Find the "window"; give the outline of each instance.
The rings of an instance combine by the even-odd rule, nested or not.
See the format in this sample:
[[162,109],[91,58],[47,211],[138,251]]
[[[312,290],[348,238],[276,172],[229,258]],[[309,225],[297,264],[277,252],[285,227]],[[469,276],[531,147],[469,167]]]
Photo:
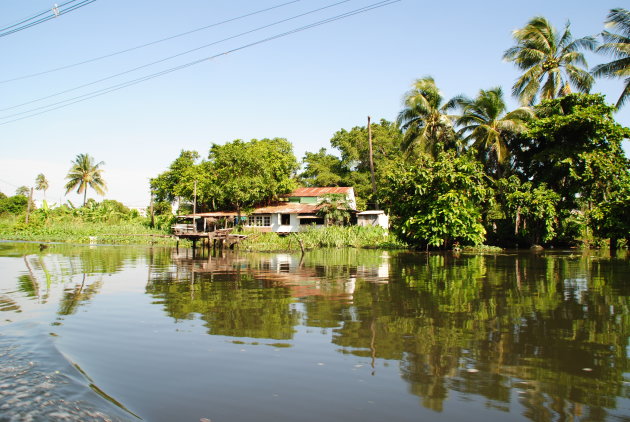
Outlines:
[[247,224],[248,226],[263,227],[267,227],[271,226],[271,216],[269,215],[257,215],[253,216],[249,216]]
[[290,225],[290,214],[281,214],[281,225]]

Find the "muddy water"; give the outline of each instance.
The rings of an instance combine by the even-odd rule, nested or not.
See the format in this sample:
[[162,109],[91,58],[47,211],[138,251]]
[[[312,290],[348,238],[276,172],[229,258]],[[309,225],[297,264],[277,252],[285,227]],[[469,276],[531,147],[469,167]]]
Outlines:
[[607,253],[566,251],[516,252],[488,255],[425,254],[352,250],[312,251],[305,255],[257,254],[192,255],[190,250],[52,245],[41,252],[37,244],[0,243],[0,420],[49,420],[248,421],[301,421],[536,420],[626,420],[630,415],[630,382],[628,338],[630,331],[630,259],[625,251],[611,258]]

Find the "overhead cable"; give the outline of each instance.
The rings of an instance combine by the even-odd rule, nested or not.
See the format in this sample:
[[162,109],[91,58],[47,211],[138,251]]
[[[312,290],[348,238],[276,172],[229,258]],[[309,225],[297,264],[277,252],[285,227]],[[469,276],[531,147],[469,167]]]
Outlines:
[[22,114],[30,113],[39,110],[41,111],[1,123],[0,126],[14,122],[43,114],[103,95],[159,77],[226,55],[300,32],[372,10],[390,5],[403,0],[384,0],[361,8],[325,19],[306,25],[247,44],[204,58],[142,77],[85,94],[65,100],[12,115],[0,117],[0,119],[7,119]]
[[83,0],[64,9],[62,7],[73,3],[78,0],[72,0],[68,2],[32,17],[2,29],[0,29],[0,37],[4,37],[31,27],[42,23],[73,11],[96,1],[97,0]]
[[34,77],[90,63],[122,54],[150,46],[171,40],[180,37],[204,30],[221,25],[232,22],[265,12],[286,6],[300,1],[302,0],[294,0],[285,3],[252,12],[208,25],[188,31],[157,40],[129,48],[79,62],[47,70],[0,81],[1,84]]
[[[327,9],[350,1],[352,0],[341,0],[341,1],[290,17],[250,30],[207,44],[152,62],[121,72],[78,86],[71,88],[52,94],[12,106],[0,109],[0,112],[14,109],[48,99],[74,91],[111,79],[170,60],[215,45],[277,25]],[[18,113],[11,116],[22,114]]]

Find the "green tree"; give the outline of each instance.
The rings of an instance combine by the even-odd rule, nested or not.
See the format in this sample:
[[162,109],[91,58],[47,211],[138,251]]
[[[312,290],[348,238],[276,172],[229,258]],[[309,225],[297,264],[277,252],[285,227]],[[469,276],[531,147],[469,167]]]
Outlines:
[[[577,212],[589,213],[598,203],[607,201],[624,189],[618,184],[627,179],[629,164],[623,152],[622,143],[624,139],[630,139],[630,130],[617,123],[613,117],[614,107],[606,104],[602,95],[572,94],[562,98],[544,101],[535,108],[538,118],[528,123],[528,131],[515,138],[511,148],[514,153],[514,165],[522,180],[530,180],[536,185],[544,184],[560,196],[558,207],[558,216],[561,221],[570,219],[571,214]],[[582,235],[576,232],[570,233],[563,230],[562,237],[568,240]]]
[[319,208],[317,213],[324,218],[326,225],[343,225],[350,221],[350,206],[344,194],[326,194],[318,201],[317,205]]
[[235,209],[240,218],[243,209],[252,207],[263,202],[277,199],[281,195],[291,192],[296,186],[294,175],[299,166],[293,152],[291,143],[281,138],[254,140],[247,142],[237,140],[221,145],[214,144],[210,149],[207,163],[204,166],[204,174],[209,175],[205,179],[202,190],[216,193],[215,199],[218,205]]
[[38,190],[42,190],[44,193],[44,198],[49,187],[49,183],[44,174],[42,173],[41,173],[37,175],[35,182],[35,189]]
[[104,195],[107,189],[105,181],[103,178],[101,166],[105,163],[102,161],[95,164],[94,159],[87,154],[78,154],[73,162],[71,167],[66,177],[68,181],[65,186],[66,190],[66,195],[71,191],[76,188],[76,192],[79,194],[83,193],[83,205],[85,205],[87,198],[87,189],[91,188],[95,190],[97,194]]
[[19,196],[29,197],[30,192],[30,188],[27,186],[21,186],[16,189],[16,195]]
[[486,185],[481,164],[469,155],[457,156],[454,151],[441,152],[437,158],[421,157],[415,165],[397,168],[390,174],[382,196],[382,203],[390,216],[391,225],[399,236],[408,243],[420,247],[450,247],[455,242],[470,244],[480,244],[484,242],[486,231],[482,223],[483,208],[490,204],[492,197],[492,190]]
[[524,239],[530,244],[539,244],[543,241],[549,241],[554,238],[557,225],[557,212],[556,207],[560,198],[558,194],[547,188],[544,183],[536,187],[530,182],[521,183],[517,176],[513,175],[508,178],[497,180],[497,196],[507,217],[517,241]]
[[603,76],[611,78],[624,78],[625,85],[621,94],[616,104],[617,108],[622,107],[630,96],[630,13],[627,9],[618,8],[611,10],[605,22],[606,26],[612,27],[616,29],[619,33],[612,33],[608,31],[603,31],[601,35],[603,39],[604,43],[598,47],[596,51],[602,53],[610,55],[616,60],[607,63],[598,65],[592,70],[595,76]]
[[457,97],[446,102],[432,77],[428,76],[415,81],[411,90],[406,93],[403,100],[404,108],[398,113],[397,124],[404,133],[403,144],[404,150],[409,151],[416,149],[418,152],[435,156],[441,150],[460,147],[453,125],[453,116],[446,114],[457,105]]
[[0,198],[0,215],[5,214],[10,214],[17,215],[22,213],[26,211],[28,203],[28,197],[21,195],[15,195],[15,196]]
[[[343,129],[336,132],[330,140],[331,146],[339,152],[340,157],[327,153],[325,149],[321,149],[318,153],[306,153],[304,160],[305,168],[301,176],[302,181],[308,186],[349,186],[354,187],[358,209],[365,209],[368,203],[375,202],[370,176],[368,130],[367,126],[356,126],[349,130]],[[379,123],[371,123],[373,154],[373,159],[377,189],[382,185],[385,175],[393,168],[403,164],[402,143],[402,134],[394,123],[381,119]]]
[[534,17],[522,28],[514,31],[512,35],[517,44],[505,51],[503,58],[508,61],[514,62],[517,67],[524,72],[516,81],[512,89],[513,95],[519,98],[523,105],[533,105],[539,96],[543,99],[551,99],[563,96],[571,93],[571,84],[580,92],[589,92],[594,80],[587,70],[587,62],[580,50],[594,50],[597,41],[591,36],[574,39],[570,31],[570,23],[566,24],[564,31],[560,34],[545,17]]
[[309,187],[324,187],[345,186],[346,181],[348,176],[347,171],[344,167],[341,159],[331,154],[328,154],[326,148],[321,148],[317,153],[306,152],[303,159],[304,169],[300,176],[301,183]]
[[472,146],[478,150],[483,161],[488,169],[495,169],[489,171],[499,177],[503,174],[501,170],[509,158],[509,151],[506,144],[506,137],[526,130],[526,122],[533,117],[533,111],[528,107],[522,107],[507,113],[507,109],[500,86],[489,90],[481,90],[475,99],[464,98],[459,101],[462,109],[462,114],[457,120],[457,124],[461,126],[460,133],[466,142],[473,141]]
[[181,150],[180,155],[170,164],[169,169],[150,180],[150,187],[155,196],[157,202],[165,201],[172,202],[179,198],[189,200],[193,199],[194,182],[197,178],[197,161],[200,157],[197,151]]

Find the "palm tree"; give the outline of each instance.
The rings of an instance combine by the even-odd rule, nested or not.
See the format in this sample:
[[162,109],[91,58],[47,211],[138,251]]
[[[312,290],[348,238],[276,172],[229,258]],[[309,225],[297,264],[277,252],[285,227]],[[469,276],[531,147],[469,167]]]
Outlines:
[[49,188],[49,183],[44,174],[42,173],[41,173],[37,175],[35,188],[37,190],[42,190],[44,193],[44,197],[45,199],[47,189]]
[[530,107],[522,107],[507,113],[507,109],[500,86],[488,90],[481,90],[475,99],[463,98],[458,101],[462,109],[462,114],[457,120],[457,124],[462,127],[459,132],[466,142],[473,140],[472,146],[479,150],[483,156],[486,163],[493,161],[496,163],[498,176],[500,176],[501,168],[505,163],[509,155],[506,143],[506,136],[522,132],[526,129],[525,123],[535,115]]
[[102,176],[103,169],[98,168],[105,162],[94,163],[93,158],[86,154],[78,154],[72,164],[72,166],[66,177],[68,181],[65,186],[66,190],[66,195],[72,190],[77,188],[77,193],[84,193],[83,204],[85,207],[87,196],[87,188],[90,187],[96,191],[100,195],[104,195],[107,189],[106,184]]
[[406,93],[403,100],[404,108],[398,115],[397,122],[400,129],[404,132],[403,145],[404,151],[409,151],[414,148],[419,148],[421,152],[435,155],[439,149],[459,147],[458,140],[453,125],[453,117],[446,114],[448,110],[454,108],[457,103],[455,98],[445,102],[433,78],[428,76],[415,81],[411,90]]
[[585,37],[574,40],[567,23],[562,34],[558,33],[548,20],[543,17],[534,17],[524,27],[513,32],[513,36],[516,41],[516,45],[506,50],[503,56],[505,60],[514,62],[518,68],[524,71],[514,84],[512,90],[514,96],[518,97],[523,105],[533,105],[539,95],[543,99],[551,99],[563,96],[571,93],[571,84],[580,92],[589,92],[594,80],[587,70],[587,64],[583,54],[578,51],[582,49],[593,50],[596,45],[596,40],[592,37]]
[[325,219],[326,225],[341,225],[348,222],[350,219],[350,206],[345,195],[343,194],[326,194],[320,198],[317,204],[318,209],[317,214]]
[[620,108],[627,101],[630,96],[630,13],[627,9],[618,8],[611,10],[605,22],[606,26],[615,28],[619,33],[615,34],[604,30],[601,35],[605,43],[600,45],[596,51],[612,55],[615,60],[605,64],[601,64],[592,69],[595,76],[604,76],[612,78],[625,78],[625,85],[615,107]]

